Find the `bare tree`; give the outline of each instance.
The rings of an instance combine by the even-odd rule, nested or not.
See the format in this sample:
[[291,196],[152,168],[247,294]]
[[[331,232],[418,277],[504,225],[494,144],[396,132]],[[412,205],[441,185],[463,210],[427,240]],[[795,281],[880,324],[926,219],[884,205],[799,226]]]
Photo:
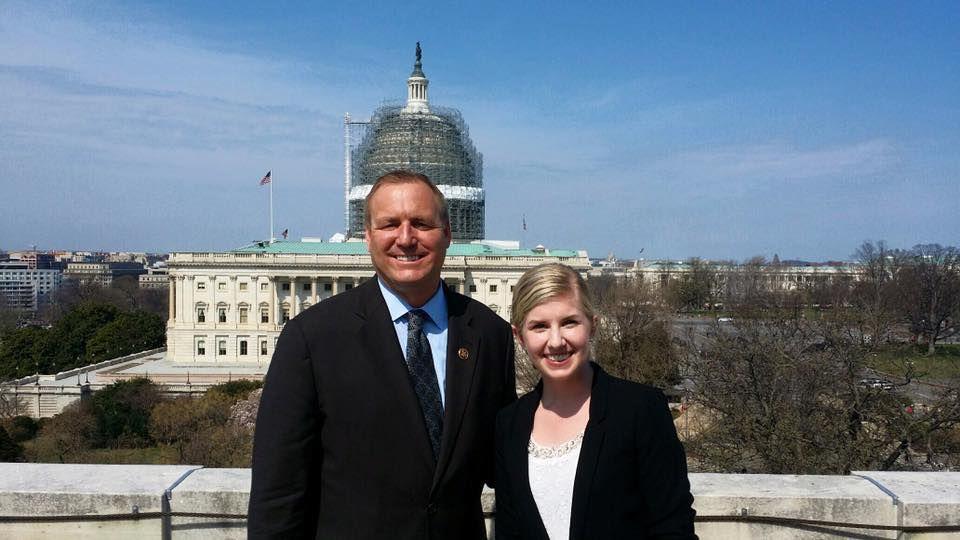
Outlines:
[[855,283],[851,295],[852,313],[856,317],[852,322],[859,327],[862,343],[877,347],[889,342],[892,338],[897,315],[894,278],[897,267],[895,253],[888,248],[884,241],[872,242],[866,241],[854,252],[862,273],[859,280]]
[[901,262],[895,276],[896,281],[899,307],[915,336],[926,341],[928,354],[933,355],[937,340],[957,333],[956,319],[960,310],[960,250],[954,247],[944,247],[937,244],[918,245],[901,255]]
[[679,352],[671,337],[668,317],[657,296],[646,282],[637,278],[626,278],[607,283],[596,284],[596,280],[591,280],[591,286],[596,292],[597,304],[600,320],[595,338],[594,348],[598,362],[614,375],[626,379],[662,387],[673,386],[679,382]]
[[886,391],[860,386],[866,350],[848,336],[843,327],[824,321],[811,322],[795,317],[758,319],[738,319],[733,327],[716,327],[701,348],[689,350],[687,373],[692,383],[691,401],[701,412],[697,436],[688,441],[690,452],[709,468],[727,471],[843,474],[853,469],[879,466],[887,455],[895,437],[887,426],[889,420],[902,414],[902,405],[896,391]]
[[711,308],[716,301],[719,293],[718,286],[720,282],[716,266],[698,258],[692,258],[687,262],[688,270],[675,279],[670,281],[667,292],[668,299],[673,308],[679,311],[695,311]]

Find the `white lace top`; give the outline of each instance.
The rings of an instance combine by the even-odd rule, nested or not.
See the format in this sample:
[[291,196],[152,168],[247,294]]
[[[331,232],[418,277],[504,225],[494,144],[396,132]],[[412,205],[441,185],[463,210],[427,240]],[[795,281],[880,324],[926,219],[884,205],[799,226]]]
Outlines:
[[576,471],[584,435],[582,431],[578,436],[571,440],[556,446],[540,446],[531,438],[528,444],[528,463],[530,487],[533,497],[550,540],[568,540],[569,536],[573,489]]

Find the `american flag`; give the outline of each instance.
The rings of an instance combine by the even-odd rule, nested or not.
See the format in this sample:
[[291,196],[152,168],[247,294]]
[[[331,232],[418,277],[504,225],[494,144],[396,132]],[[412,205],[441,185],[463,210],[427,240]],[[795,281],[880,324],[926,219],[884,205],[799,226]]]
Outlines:
[[271,182],[271,171],[268,171],[264,177],[260,181],[259,185],[263,185],[270,184]]

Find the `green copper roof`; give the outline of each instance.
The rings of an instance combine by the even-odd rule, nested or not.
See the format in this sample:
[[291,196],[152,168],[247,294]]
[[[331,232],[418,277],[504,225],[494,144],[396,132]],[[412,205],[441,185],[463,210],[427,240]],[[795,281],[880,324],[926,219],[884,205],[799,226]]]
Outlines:
[[[240,253],[283,253],[329,255],[362,255],[367,254],[367,244],[363,242],[303,242],[279,240],[272,243],[255,243],[232,251]],[[528,249],[505,249],[482,244],[462,243],[451,243],[447,252],[447,256],[497,256],[520,257],[576,257],[579,253],[575,250],[559,249],[551,249],[544,253]]]

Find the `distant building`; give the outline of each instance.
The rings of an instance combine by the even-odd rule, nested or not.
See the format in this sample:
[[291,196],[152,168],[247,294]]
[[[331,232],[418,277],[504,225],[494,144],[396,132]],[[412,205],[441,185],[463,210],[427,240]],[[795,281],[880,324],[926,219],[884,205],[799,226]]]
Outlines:
[[[418,43],[414,69],[407,81],[408,92],[405,105],[386,105],[378,108],[369,122],[351,122],[348,114],[346,120],[347,138],[346,190],[347,238],[363,238],[365,198],[378,177],[397,169],[405,169],[424,174],[436,185],[447,201],[453,241],[471,241],[485,238],[485,195],[482,178],[482,157],[471,141],[468,128],[458,110],[450,108],[430,107],[428,99],[428,81],[422,69],[420,48]],[[365,124],[364,132],[355,148],[349,149],[350,124]]]
[[172,253],[169,259],[169,309],[166,358],[178,364],[258,364],[270,361],[276,341],[286,321],[325,299],[356,286],[376,275],[365,242],[347,240],[363,237],[364,199],[379,175],[400,168],[423,173],[435,183],[448,202],[453,242],[448,250],[441,278],[454,290],[482,302],[505,319],[509,319],[513,288],[525,270],[546,262],[563,262],[585,275],[591,267],[585,250],[521,249],[519,242],[484,240],[485,196],[482,184],[482,159],[469,138],[468,130],[457,111],[428,106],[427,81],[422,69],[418,44],[415,67],[408,81],[407,105],[380,107],[370,122],[361,122],[365,130],[355,149],[350,147],[351,120],[346,119],[345,190],[346,234],[336,238],[348,241],[262,241],[230,252]]
[[123,276],[130,276],[136,279],[140,275],[148,272],[143,264],[138,262],[69,262],[64,273],[64,279],[84,284],[97,284],[103,286],[109,286],[113,280]]
[[[279,334],[286,322],[318,302],[356,286],[376,275],[364,242],[327,243],[278,241],[273,243],[256,244],[230,252],[192,253],[173,253],[169,259],[170,289],[167,335],[167,358],[175,362],[214,363],[269,362]],[[513,288],[523,271],[546,262],[560,262],[571,266],[586,276],[590,268],[586,251],[538,249],[503,248],[481,243],[454,243],[449,248],[441,277],[451,288],[484,303],[505,319],[509,319]]]
[[139,287],[142,289],[167,289],[169,282],[169,269],[165,266],[156,267],[147,267],[147,273],[138,276]]
[[3,305],[17,309],[36,310],[45,298],[59,287],[62,281],[62,273],[55,269],[41,269],[31,268],[31,263],[19,261],[0,262],[0,301]]

